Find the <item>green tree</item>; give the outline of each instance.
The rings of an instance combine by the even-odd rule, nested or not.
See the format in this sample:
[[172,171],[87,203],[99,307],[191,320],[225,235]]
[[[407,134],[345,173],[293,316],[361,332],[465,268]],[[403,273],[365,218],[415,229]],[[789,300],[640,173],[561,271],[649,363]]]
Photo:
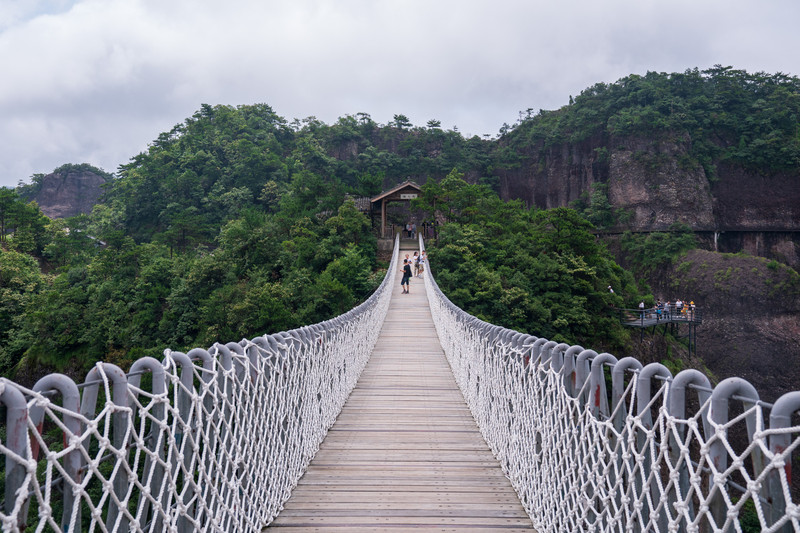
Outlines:
[[653,232],[645,234],[632,234],[628,231],[622,236],[621,244],[623,251],[639,273],[645,275],[660,267],[671,264],[676,257],[689,250],[697,247],[697,239],[689,226],[679,223],[671,225],[668,232]]
[[357,193],[362,196],[372,197],[376,196],[381,193],[381,192],[385,178],[385,172],[380,172],[373,174],[367,172],[358,174],[357,179],[358,186]]
[[43,250],[43,257],[51,264],[61,268],[66,268],[87,263],[101,245],[99,241],[89,233],[89,219],[87,215],[82,214],[68,219],[56,219],[49,221],[47,226],[48,242]]
[[393,121],[389,124],[395,127],[402,130],[410,128],[412,125],[408,117],[402,114],[395,114],[393,117]]
[[189,246],[193,245],[204,237],[208,237],[208,230],[199,208],[192,206],[184,207],[177,203],[172,203],[167,205],[164,211],[160,214],[159,219],[165,228],[158,236],[158,240],[168,245],[170,249],[185,252]]
[[[503,209],[486,197],[479,200],[494,209],[483,209],[481,219],[474,224],[469,218],[443,225],[435,246],[428,247],[439,285],[455,304],[487,321],[558,341],[619,349],[625,345],[627,336],[612,310],[612,306],[622,306],[624,295],[637,295],[637,287],[632,275],[618,266],[606,249],[599,244],[591,233],[592,226],[574,211],[566,208],[531,212],[519,204],[505,204]],[[606,289],[609,285],[619,288],[613,295]]]
[[13,251],[0,251],[0,348],[7,342],[11,330],[19,325],[19,320],[24,314],[32,296],[40,291],[47,279],[43,276],[35,259],[29,255]]
[[0,187],[0,242],[6,242],[15,250],[28,253],[40,254],[47,241],[46,227],[48,220],[41,212],[35,202],[25,203],[14,191]]
[[11,226],[11,221],[19,201],[19,197],[17,193],[11,189],[0,187],[0,242],[5,242],[7,233]]

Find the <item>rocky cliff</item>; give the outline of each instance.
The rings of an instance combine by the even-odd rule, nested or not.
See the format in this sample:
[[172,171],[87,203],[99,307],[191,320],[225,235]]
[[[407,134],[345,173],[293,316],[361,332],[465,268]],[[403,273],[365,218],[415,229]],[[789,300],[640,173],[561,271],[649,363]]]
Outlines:
[[98,201],[103,191],[102,186],[106,181],[104,177],[90,171],[80,170],[69,170],[57,172],[44,176],[41,181],[41,187],[34,199],[38,204],[42,212],[50,218],[66,218],[83,213],[89,213]]
[[705,169],[689,156],[689,139],[685,137],[653,139],[611,137],[591,139],[577,144],[566,143],[556,148],[529,148],[514,168],[498,168],[501,196],[506,199],[518,198],[530,205],[545,208],[567,206],[588,194],[595,183],[605,184],[610,205],[627,213],[625,222],[610,229],[638,231],[659,231],[668,229],[675,222],[685,223],[700,234],[709,249],[725,252],[743,251],[776,259],[796,267],[800,264],[800,174],[774,173],[766,175],[737,166],[717,163],[715,176],[710,180]]

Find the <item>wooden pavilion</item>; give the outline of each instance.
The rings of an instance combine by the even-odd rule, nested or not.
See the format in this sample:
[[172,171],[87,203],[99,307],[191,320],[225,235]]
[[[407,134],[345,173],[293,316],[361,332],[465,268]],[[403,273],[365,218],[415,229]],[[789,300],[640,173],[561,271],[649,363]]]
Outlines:
[[371,199],[372,211],[375,212],[378,210],[378,205],[380,205],[381,219],[381,225],[380,236],[383,238],[393,238],[393,235],[387,235],[386,230],[386,205],[391,202],[408,202],[419,197],[421,193],[421,187],[412,181],[407,181]]

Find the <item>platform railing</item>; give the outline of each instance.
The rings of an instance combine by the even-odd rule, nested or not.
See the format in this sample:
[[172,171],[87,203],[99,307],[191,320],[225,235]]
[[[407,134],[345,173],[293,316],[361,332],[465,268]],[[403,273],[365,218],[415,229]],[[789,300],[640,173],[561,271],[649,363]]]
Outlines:
[[675,304],[667,304],[655,307],[629,308],[617,309],[620,319],[623,323],[632,325],[636,324],[643,326],[657,325],[671,323],[701,324],[703,317],[703,309],[692,305],[685,305],[679,306]]

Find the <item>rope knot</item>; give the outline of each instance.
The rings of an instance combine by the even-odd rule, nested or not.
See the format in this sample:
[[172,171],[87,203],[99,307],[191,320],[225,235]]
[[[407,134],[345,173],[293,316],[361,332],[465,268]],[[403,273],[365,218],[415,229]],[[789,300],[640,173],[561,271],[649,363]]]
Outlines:
[[785,459],[783,455],[779,453],[773,457],[773,458],[770,464],[775,469],[783,469],[785,466]]

